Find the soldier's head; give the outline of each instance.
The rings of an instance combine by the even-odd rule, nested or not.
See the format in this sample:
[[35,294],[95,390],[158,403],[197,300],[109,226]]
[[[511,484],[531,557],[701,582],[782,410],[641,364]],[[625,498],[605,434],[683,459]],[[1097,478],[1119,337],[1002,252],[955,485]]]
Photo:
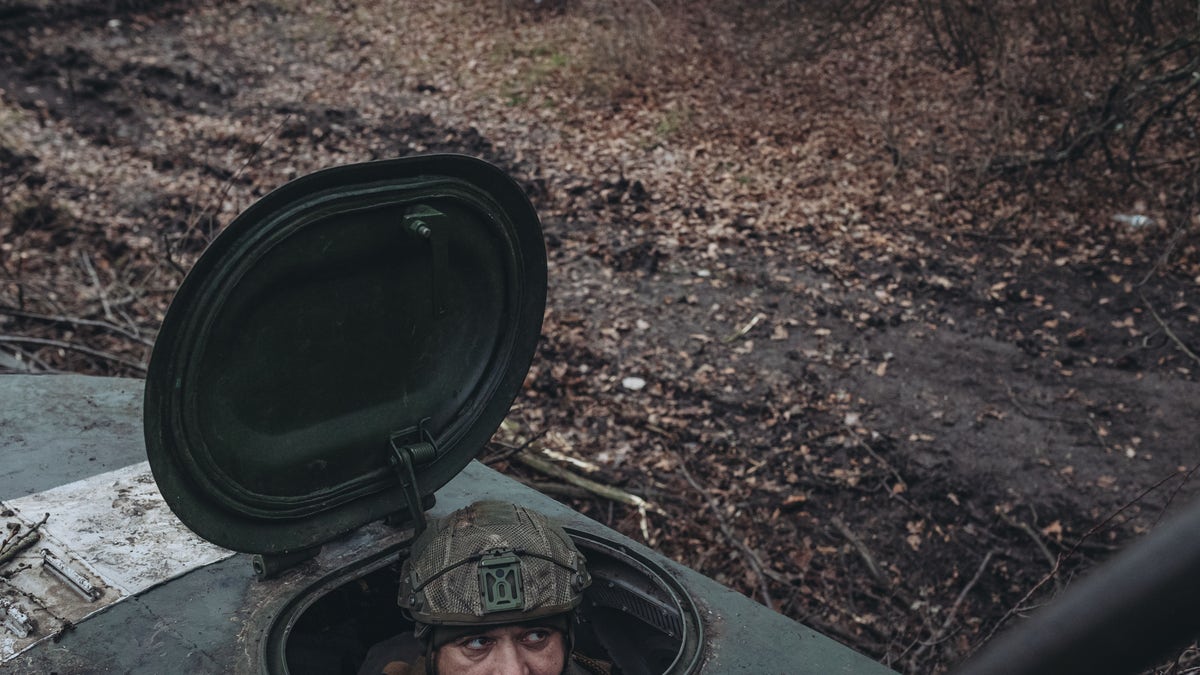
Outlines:
[[531,675],[557,675],[564,671],[573,641],[572,615],[590,581],[584,558],[562,528],[536,512],[507,502],[483,501],[459,510],[434,523],[416,539],[402,570],[398,603],[416,624],[416,635],[425,643],[427,668],[435,673],[525,673]]

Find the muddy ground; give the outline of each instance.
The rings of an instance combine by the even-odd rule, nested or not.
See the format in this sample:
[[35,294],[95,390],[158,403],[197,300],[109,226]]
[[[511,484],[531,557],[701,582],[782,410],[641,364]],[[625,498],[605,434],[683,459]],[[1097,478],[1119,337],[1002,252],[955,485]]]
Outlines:
[[[290,178],[333,164],[436,151],[481,155],[517,175],[542,215],[550,261],[550,294],[540,352],[507,427],[482,454],[490,464],[557,493],[592,516],[906,673],[940,672],[977,648],[1068,551],[1059,574],[1027,603],[1042,604],[1074,578],[1197,496],[1200,317],[1194,228],[1132,227],[1112,218],[1119,200],[1097,195],[1093,211],[1028,214],[1003,194],[978,202],[920,181],[888,183],[889,152],[818,112],[806,112],[804,130],[767,128],[751,143],[727,135],[703,100],[683,116],[664,93],[585,92],[570,100],[559,68],[583,58],[556,40],[569,15],[514,16],[491,5],[464,3],[337,5],[264,0],[198,5],[81,4],[52,10],[0,2],[0,358],[5,369],[139,375],[171,293],[208,240],[253,200]],[[556,484],[514,460],[513,447],[529,441],[594,464],[590,478],[646,498],[657,507],[643,524],[635,509]],[[737,113],[766,83],[727,91],[740,134],[754,134],[758,118]]]

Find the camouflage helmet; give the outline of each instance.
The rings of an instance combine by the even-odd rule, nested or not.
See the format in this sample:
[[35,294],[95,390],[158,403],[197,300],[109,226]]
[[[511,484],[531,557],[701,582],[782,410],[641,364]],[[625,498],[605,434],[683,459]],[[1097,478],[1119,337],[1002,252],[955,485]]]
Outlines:
[[452,513],[433,524],[418,537],[402,567],[398,603],[417,624],[418,637],[434,626],[502,625],[563,614],[577,607],[590,580],[584,558],[562,528],[541,514],[521,506],[501,501],[481,501]]

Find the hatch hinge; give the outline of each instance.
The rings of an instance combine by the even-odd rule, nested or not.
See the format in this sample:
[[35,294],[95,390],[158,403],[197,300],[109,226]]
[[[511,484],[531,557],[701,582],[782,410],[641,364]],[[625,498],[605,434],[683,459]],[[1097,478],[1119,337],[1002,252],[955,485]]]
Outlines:
[[257,580],[262,581],[274,578],[285,571],[317,556],[323,548],[319,545],[313,547],[277,554],[256,554],[252,556],[252,564]]
[[426,428],[429,419],[425,418],[416,426],[393,433],[390,439],[389,462],[396,473],[408,507],[408,520],[415,529],[413,536],[419,535],[426,527],[425,510],[433,505],[423,503],[415,472],[416,468],[433,462],[438,457],[438,449],[432,436]]

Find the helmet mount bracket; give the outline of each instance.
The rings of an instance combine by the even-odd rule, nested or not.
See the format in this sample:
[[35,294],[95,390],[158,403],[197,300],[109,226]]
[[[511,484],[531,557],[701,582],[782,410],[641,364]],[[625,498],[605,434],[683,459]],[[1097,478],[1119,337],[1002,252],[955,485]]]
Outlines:
[[484,556],[479,562],[479,585],[481,596],[481,604],[484,614],[524,609],[523,583],[520,560],[511,550],[501,550]]

